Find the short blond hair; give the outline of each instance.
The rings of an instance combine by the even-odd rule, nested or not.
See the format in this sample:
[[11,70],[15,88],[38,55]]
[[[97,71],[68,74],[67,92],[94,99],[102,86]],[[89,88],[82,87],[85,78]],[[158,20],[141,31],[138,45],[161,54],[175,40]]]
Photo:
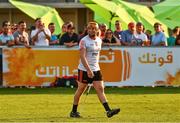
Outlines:
[[95,28],[99,29],[99,27],[97,23],[95,22],[89,22],[87,26],[87,28],[93,27],[97,27]]

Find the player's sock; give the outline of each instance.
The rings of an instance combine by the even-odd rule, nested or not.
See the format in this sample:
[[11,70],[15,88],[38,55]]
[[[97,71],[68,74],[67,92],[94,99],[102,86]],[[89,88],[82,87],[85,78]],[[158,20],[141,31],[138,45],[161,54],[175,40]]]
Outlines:
[[77,109],[78,105],[75,105],[73,104],[72,112],[77,112]]
[[106,111],[110,111],[111,110],[107,102],[106,102],[104,103],[103,104],[103,105]]

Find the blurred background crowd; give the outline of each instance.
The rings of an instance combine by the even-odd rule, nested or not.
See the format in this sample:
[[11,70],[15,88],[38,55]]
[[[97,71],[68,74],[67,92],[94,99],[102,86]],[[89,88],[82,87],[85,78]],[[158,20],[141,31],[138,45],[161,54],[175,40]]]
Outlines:
[[[172,19],[172,14],[166,12],[164,13],[160,10],[157,11],[162,13],[158,14],[163,17],[168,16],[164,19],[164,21],[162,17],[156,18],[150,17],[151,12],[150,11],[138,4],[143,4],[151,9],[152,9],[155,4],[154,11],[156,10],[156,5],[167,2],[166,5],[175,0],[167,0],[162,1],[158,0],[132,0],[128,1],[114,0],[109,1],[105,0],[71,0],[59,1],[55,0],[47,2],[46,0],[42,0],[32,1],[24,0],[20,2],[16,2],[16,0],[12,0],[8,1],[4,0],[1,0],[0,10],[0,21],[2,24],[0,28],[0,46],[7,46],[22,45],[28,48],[31,46],[37,46],[64,45],[70,47],[77,46],[79,42],[82,38],[88,34],[87,30],[86,25],[89,21],[96,21],[99,25],[99,31],[97,35],[101,38],[103,42],[103,46],[170,46],[176,46],[180,45],[180,28],[177,21],[179,16],[178,14],[173,15],[173,19]],[[54,19],[54,15],[59,16],[59,12],[58,8],[51,10],[52,7],[56,7],[58,4],[63,10],[65,15],[61,15],[62,19],[55,17],[59,19]],[[126,15],[129,9],[133,10],[129,12],[129,16],[123,16],[123,11],[122,8],[126,8],[120,4],[127,4],[129,7],[124,13]],[[169,6],[170,11],[178,13],[179,9],[172,10]],[[111,14],[110,19],[105,19],[108,14],[109,13]],[[46,14],[45,17],[41,15],[41,10],[43,10],[42,12]],[[45,4],[51,6],[51,7],[41,6]],[[50,15],[49,12],[45,12],[45,10],[50,10],[50,11]],[[135,15],[130,12],[134,11]],[[151,18],[152,22],[148,22]],[[38,5],[33,4],[38,2]],[[138,6],[139,11],[136,11]],[[149,27],[151,23],[152,28]],[[19,8],[22,12],[18,11]],[[37,14],[38,12],[38,16],[34,16]],[[144,10],[144,15],[142,14]],[[148,13],[150,15],[145,15]],[[64,5],[64,8],[61,6]]]

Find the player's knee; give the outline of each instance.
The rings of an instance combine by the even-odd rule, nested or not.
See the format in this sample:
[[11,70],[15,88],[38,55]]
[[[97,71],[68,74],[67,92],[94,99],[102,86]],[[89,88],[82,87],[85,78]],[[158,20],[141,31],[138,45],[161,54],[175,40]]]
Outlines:
[[104,91],[104,87],[103,86],[99,86],[95,88],[97,92],[99,92],[103,93]]
[[85,90],[86,86],[80,86],[82,87],[78,87],[78,91],[81,92],[83,92]]

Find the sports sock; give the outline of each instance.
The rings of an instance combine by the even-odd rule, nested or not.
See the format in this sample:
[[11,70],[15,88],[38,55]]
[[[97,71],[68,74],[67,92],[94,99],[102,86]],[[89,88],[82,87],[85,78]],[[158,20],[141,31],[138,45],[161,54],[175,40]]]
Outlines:
[[103,105],[106,111],[110,111],[111,110],[107,102],[106,102],[104,103],[103,104]]
[[77,109],[78,105],[75,105],[73,104],[72,112],[77,112]]

